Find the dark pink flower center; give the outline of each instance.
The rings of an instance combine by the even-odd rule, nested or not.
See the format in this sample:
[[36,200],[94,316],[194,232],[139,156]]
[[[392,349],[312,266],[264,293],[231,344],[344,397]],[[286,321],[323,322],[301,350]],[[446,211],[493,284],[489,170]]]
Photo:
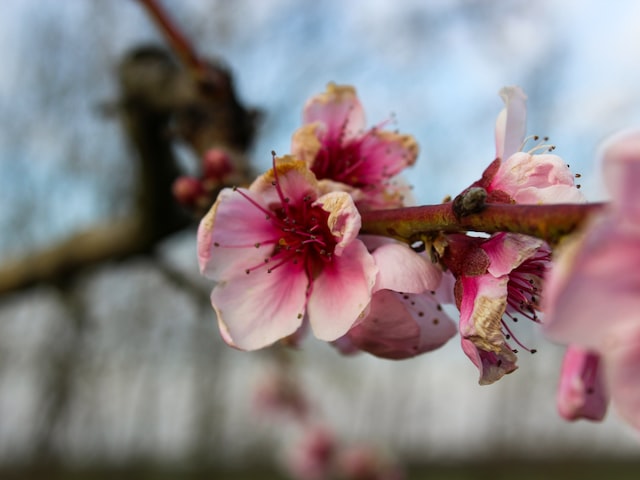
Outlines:
[[385,167],[379,168],[373,163],[375,159],[369,158],[363,151],[363,145],[367,140],[376,141],[371,139],[376,133],[375,127],[357,138],[345,139],[345,132],[347,124],[346,119],[338,135],[329,132],[321,139],[321,146],[311,167],[312,171],[318,179],[327,179],[343,183],[359,189],[372,189],[381,188],[381,183],[392,176],[384,171]]
[[[509,280],[507,286],[507,307],[504,316],[516,323],[519,316],[526,318],[537,323],[541,323],[538,315],[542,280],[551,261],[551,253],[547,247],[541,247],[534,255],[526,260],[509,274]],[[535,349],[528,348],[519,341],[503,317],[502,323],[504,336],[507,340],[511,339],[527,352],[535,353]]]
[[277,191],[280,201],[271,205],[266,208],[260,205],[240,190],[236,190],[253,205],[265,213],[265,220],[271,222],[278,234],[270,239],[255,243],[252,247],[259,248],[266,246],[273,246],[262,262],[246,269],[247,275],[253,271],[266,269],[268,273],[285,264],[298,265],[305,269],[311,284],[325,263],[331,261],[337,241],[328,225],[329,212],[323,210],[320,205],[313,205],[314,199],[308,195],[295,202],[285,195],[279,184],[277,171],[274,165],[274,173],[275,179],[273,184]]
[[320,150],[319,150],[313,163],[311,169],[318,179],[328,179],[339,182],[358,188],[366,187],[367,183],[364,181],[361,170],[366,160],[360,153],[361,142],[357,140],[352,140],[343,144],[342,136],[335,138],[328,138],[324,141]]

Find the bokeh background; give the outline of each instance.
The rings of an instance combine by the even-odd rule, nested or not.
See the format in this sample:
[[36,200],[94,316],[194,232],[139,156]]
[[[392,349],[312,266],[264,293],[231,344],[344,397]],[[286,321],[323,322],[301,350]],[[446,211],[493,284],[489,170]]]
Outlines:
[[[259,170],[269,167],[271,150],[286,154],[305,101],[331,81],[356,85],[371,125],[394,117],[394,127],[417,138],[422,150],[417,164],[407,173],[418,203],[436,203],[476,181],[494,156],[493,124],[502,104],[497,92],[504,85],[520,84],[528,94],[528,132],[547,136],[580,179],[585,196],[594,201],[604,199],[595,153],[599,142],[611,132],[640,123],[640,4],[632,0],[608,1],[352,0],[210,0],[162,0],[171,15],[202,54],[222,60],[231,70],[241,101],[263,113],[250,156]],[[265,471],[277,471],[292,432],[255,412],[252,392],[271,367],[268,352],[237,353],[221,342],[207,298],[211,285],[198,277],[195,256],[194,226],[170,236],[150,252],[118,261],[96,262],[60,284],[42,283],[0,294],[0,472],[41,471],[188,471],[203,469],[210,478],[232,478],[233,472],[252,471],[250,478],[270,478]],[[105,227],[133,209],[137,173],[132,151],[118,117],[104,113],[118,96],[117,64],[135,46],[165,42],[139,4],[133,0],[3,0],[0,7],[0,265],[31,257],[79,233]],[[362,356],[343,358],[329,346],[310,340],[293,357],[301,383],[337,434],[347,441],[366,440],[411,466],[485,464],[494,477],[519,473],[522,479],[537,464],[560,464],[584,478],[598,469],[583,462],[598,461],[624,479],[623,461],[638,472],[638,436],[611,411],[603,424],[565,423],[555,413],[554,398],[561,350],[524,324],[520,336],[539,351],[535,356],[521,355],[520,370],[490,387],[478,387],[476,372],[454,341],[443,349],[403,363]],[[184,171],[195,171],[194,154],[178,143],[174,150]]]

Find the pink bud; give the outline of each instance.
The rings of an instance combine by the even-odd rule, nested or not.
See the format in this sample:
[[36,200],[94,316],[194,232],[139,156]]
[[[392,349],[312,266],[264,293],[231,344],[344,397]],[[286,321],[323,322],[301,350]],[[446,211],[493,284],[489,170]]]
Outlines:
[[180,203],[187,206],[191,206],[195,205],[204,193],[204,188],[201,181],[195,177],[185,176],[180,176],[173,182],[172,191],[174,198]]
[[205,153],[202,161],[204,177],[206,179],[218,180],[219,181],[234,170],[234,169],[229,156],[224,150],[213,148]]

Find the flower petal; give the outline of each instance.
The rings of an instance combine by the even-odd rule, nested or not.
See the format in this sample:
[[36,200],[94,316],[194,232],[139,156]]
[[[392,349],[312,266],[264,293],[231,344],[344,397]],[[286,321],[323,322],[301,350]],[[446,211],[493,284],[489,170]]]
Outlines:
[[640,190],[637,186],[640,182],[640,130],[635,129],[621,132],[607,140],[601,148],[601,155],[603,159],[603,173],[606,184],[621,215],[631,218],[640,224]]
[[379,357],[391,359],[406,359],[439,348],[451,338],[456,332],[455,324],[443,311],[431,293],[419,294],[403,294],[389,290],[381,290],[373,294],[369,314],[349,331],[346,337],[358,348]]
[[508,275],[497,278],[489,274],[470,277],[460,277],[459,282],[462,289],[462,300],[459,308],[460,312],[460,332],[463,337],[469,339],[482,350],[500,352],[505,342],[501,329],[501,320],[506,308]]
[[638,324],[638,313],[640,309],[640,230],[637,226],[628,224],[611,217],[602,217],[592,222],[583,238],[566,245],[560,253],[548,279],[543,297],[545,316],[545,331],[554,340],[565,343],[576,343],[605,355],[603,342],[618,329],[624,329]]
[[496,145],[496,156],[503,160],[509,157],[519,150],[522,143],[524,141],[526,129],[526,96],[521,88],[516,86],[508,86],[501,89],[499,93],[505,104],[505,108],[499,113],[496,125],[495,139]]
[[609,399],[604,387],[601,369],[601,361],[599,355],[574,345],[567,347],[562,366],[557,398],[558,411],[562,417],[568,420],[574,420],[582,418],[598,421],[602,420],[605,416]]
[[509,194],[514,201],[519,204],[568,203],[581,203],[585,201],[584,196],[575,186],[574,177],[564,161],[556,155],[545,154],[541,155],[533,155],[523,152],[517,152],[503,161],[491,182],[490,189],[503,191]]
[[266,219],[266,214],[260,207],[262,200],[258,195],[243,189],[238,189],[243,193],[226,188],[221,191],[215,203],[205,217],[201,220],[198,230],[198,256],[201,274],[216,280],[236,275],[242,275],[246,269],[259,264],[268,256],[272,248],[269,242],[278,238],[279,234],[271,222]]
[[320,275],[313,280],[307,310],[310,324],[315,336],[322,340],[333,341],[345,334],[353,325],[370,302],[372,289],[377,275],[377,267],[373,259],[362,242],[354,239],[343,251],[341,256],[334,256],[331,262],[324,265]]
[[279,204],[285,203],[298,204],[303,203],[305,196],[314,201],[317,198],[318,186],[317,180],[313,174],[307,167],[305,163],[290,156],[276,157],[275,166],[275,173],[273,168],[269,170],[255,180],[248,189],[256,193],[261,196],[264,205]]
[[406,167],[415,164],[419,151],[418,145],[413,136],[400,134],[390,131],[373,128],[360,139],[360,156],[366,159],[358,170],[358,177],[361,182],[369,184],[375,184],[398,174]]
[[606,358],[606,369],[612,398],[617,409],[621,416],[635,428],[640,431],[640,327],[637,321],[634,327],[618,334],[609,344],[609,348]]
[[424,257],[411,250],[407,245],[399,243],[387,243],[374,250],[372,254],[379,268],[379,272],[374,290],[387,289],[407,293],[421,293],[427,290],[434,290],[438,287],[443,271]]
[[542,240],[519,234],[499,233],[494,235],[489,239],[481,244],[481,247],[485,252],[491,261],[487,271],[496,277],[507,275],[522,264],[526,259],[531,257],[544,243]]
[[301,325],[305,308],[306,290],[308,282],[303,266],[294,264],[285,264],[267,273],[266,269],[257,270],[248,274],[218,283],[211,294],[211,302],[218,316],[223,338],[231,345],[244,350],[255,350],[271,344],[278,340],[294,333]]
[[296,130],[292,136],[291,151],[292,156],[305,162],[308,168],[312,167],[318,153],[322,147],[320,139],[325,135],[326,127],[323,123],[315,122],[314,123],[306,124]]
[[463,350],[467,356],[478,369],[479,373],[479,385],[488,385],[493,383],[500,379],[506,374],[512,373],[518,368],[516,364],[517,358],[515,354],[507,347],[503,345],[497,352],[491,351],[487,351],[477,347],[472,341],[463,337],[461,340],[461,345]]
[[325,92],[309,99],[304,108],[303,117],[303,122],[307,124],[318,122],[326,125],[326,135],[332,139],[336,139],[343,135],[343,140],[347,140],[362,132],[366,125],[364,113],[362,106],[353,87],[337,85],[333,83],[329,83]]

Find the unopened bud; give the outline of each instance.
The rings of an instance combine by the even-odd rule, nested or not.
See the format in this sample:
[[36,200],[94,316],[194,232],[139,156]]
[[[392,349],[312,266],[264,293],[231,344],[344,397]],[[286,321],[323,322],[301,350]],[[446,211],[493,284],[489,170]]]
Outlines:
[[180,203],[187,206],[194,206],[199,200],[205,192],[202,182],[198,178],[187,176],[181,176],[174,181],[172,187],[172,192],[175,199]]
[[224,177],[233,172],[234,169],[228,154],[223,150],[215,148],[209,150],[204,154],[202,162],[204,178],[208,180],[212,180],[221,181]]

